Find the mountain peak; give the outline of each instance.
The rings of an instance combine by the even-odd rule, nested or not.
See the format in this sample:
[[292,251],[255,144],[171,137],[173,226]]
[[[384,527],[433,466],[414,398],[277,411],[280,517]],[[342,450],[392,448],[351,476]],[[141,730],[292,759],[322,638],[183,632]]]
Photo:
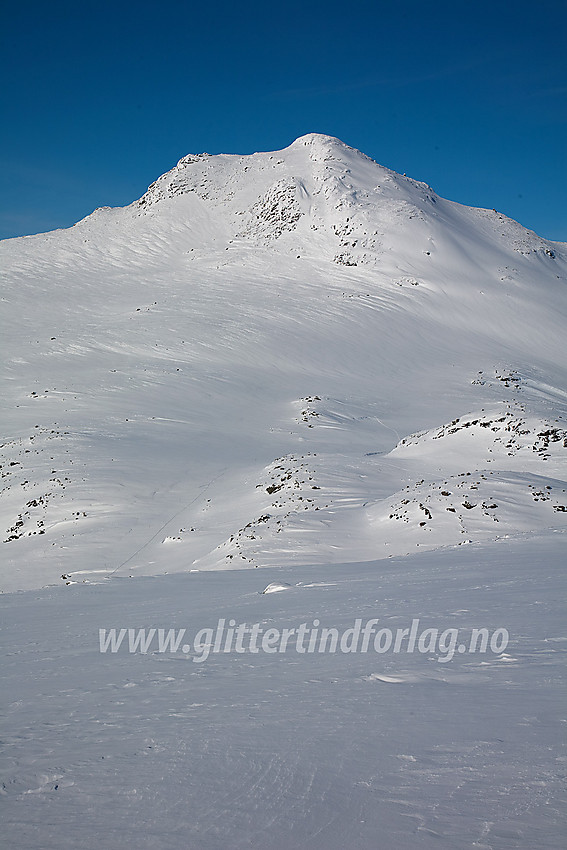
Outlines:
[[285,150],[294,151],[306,147],[310,149],[310,158],[314,161],[324,160],[327,156],[333,156],[339,158],[350,155],[355,155],[369,161],[370,158],[357,149],[347,144],[337,137],[319,133],[309,133],[299,137]]
[[335,147],[350,148],[344,142],[336,137],[325,134],[317,133],[308,133],[297,138],[289,147],[292,148],[303,146],[320,146]]
[[108,215],[134,216],[152,239],[160,228],[168,241],[174,231],[180,235],[179,249],[196,256],[223,256],[222,265],[254,247],[265,253],[266,260],[277,254],[287,262],[301,257],[317,264],[331,262],[340,266],[366,267],[395,280],[428,278],[433,256],[436,276],[459,279],[469,257],[475,255],[477,243],[489,241],[497,252],[510,248],[522,254],[537,254],[553,260],[555,249],[525,229],[492,210],[474,210],[440,198],[429,186],[382,166],[363,153],[335,137],[319,133],[307,133],[282,150],[246,154],[188,154],[152,184],[142,198],[123,210],[96,212],[94,217],[108,219]]

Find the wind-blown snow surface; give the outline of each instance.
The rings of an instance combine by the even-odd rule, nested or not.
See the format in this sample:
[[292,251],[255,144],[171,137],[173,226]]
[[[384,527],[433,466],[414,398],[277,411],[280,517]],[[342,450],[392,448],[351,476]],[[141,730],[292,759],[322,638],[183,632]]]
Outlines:
[[[6,847],[33,850],[89,848],[153,850],[223,850],[242,847],[268,850],[411,850],[415,848],[559,850],[564,847],[563,786],[565,758],[560,749],[564,716],[561,685],[565,654],[565,623],[562,608],[563,562],[553,536],[517,539],[373,563],[152,577],[2,596],[4,642],[12,646],[2,658],[6,705],[3,734],[3,818]],[[407,628],[415,616],[425,628],[508,628],[511,642],[504,653],[460,654],[441,664],[433,653],[297,654],[293,645],[284,653],[211,654],[203,664],[180,652],[98,652],[98,628],[186,628],[188,636],[217,625],[218,618],[282,629],[319,619],[322,625],[347,630],[357,619],[380,618],[379,628]],[[285,592],[261,593],[274,580],[291,585]]]
[[[470,209],[441,199],[427,186],[390,171],[333,138],[312,134],[273,154],[186,157],[128,208],[98,210],[71,229],[1,242],[5,361],[2,481],[2,590],[30,590],[4,600],[20,631],[7,630],[21,666],[10,688],[9,765],[5,790],[13,847],[97,846],[176,847],[412,847],[445,838],[451,847],[560,847],[556,787],[558,620],[552,617],[567,518],[566,246],[545,241],[495,211]],[[97,655],[98,626],[156,625],[182,606],[192,619],[251,616],[243,597],[262,590],[270,578],[287,583],[337,581],[331,607],[313,591],[308,617],[327,612],[331,627],[381,603],[381,616],[415,618],[433,610],[441,628],[508,627],[522,663],[461,656],[440,667],[419,656],[380,657],[283,655],[278,666],[221,656],[171,675],[168,697],[158,686],[164,659]],[[265,599],[274,599],[285,622],[307,616],[297,590],[254,597],[253,615],[263,620]],[[266,573],[174,576],[162,574],[263,567]],[[100,691],[143,683],[127,704]],[[49,680],[29,684],[46,650],[51,655]],[[139,768],[147,737],[157,743],[151,768]],[[115,766],[102,768],[97,761],[117,749]]]

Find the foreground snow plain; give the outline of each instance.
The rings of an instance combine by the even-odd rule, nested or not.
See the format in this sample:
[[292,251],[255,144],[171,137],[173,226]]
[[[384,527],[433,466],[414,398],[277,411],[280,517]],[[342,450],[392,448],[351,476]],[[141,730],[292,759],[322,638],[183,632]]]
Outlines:
[[[560,814],[560,783],[566,767],[561,745],[560,687],[565,637],[560,608],[567,518],[565,320],[565,245],[548,243],[495,211],[474,210],[443,200],[425,185],[387,170],[337,140],[312,133],[280,152],[242,156],[188,156],[128,208],[98,210],[71,230],[1,242],[7,371],[2,471],[4,658],[7,684],[2,797],[10,847],[263,848],[561,847],[566,832]],[[406,628],[418,617],[422,628],[507,629],[511,639],[503,652],[457,653],[445,664],[436,652],[299,653],[291,642],[285,653],[214,653],[194,664],[195,652],[100,653],[99,628],[209,628],[222,619],[283,629],[319,623],[342,630],[375,617],[384,628]],[[283,584],[279,593],[261,593],[273,581]]]
[[[563,780],[565,772],[562,684],[565,653],[564,614],[560,600],[564,583],[560,541],[549,537],[509,540],[368,563],[148,577],[6,595],[2,599],[6,714],[3,723],[3,820],[7,847],[52,849],[85,847],[218,850],[222,848],[337,848],[562,848],[564,844]],[[450,662],[440,664],[437,653],[297,653],[291,645],[285,653],[211,653],[205,662],[194,663],[195,652],[99,653],[99,628],[187,628],[187,635],[217,625],[219,618],[280,629],[319,622],[344,631],[358,619],[380,618],[380,628],[407,628],[416,616],[422,628],[458,628],[463,637],[476,627],[507,627],[511,640],[504,653],[456,654]],[[286,591],[262,595],[265,585],[279,581],[291,585]]]

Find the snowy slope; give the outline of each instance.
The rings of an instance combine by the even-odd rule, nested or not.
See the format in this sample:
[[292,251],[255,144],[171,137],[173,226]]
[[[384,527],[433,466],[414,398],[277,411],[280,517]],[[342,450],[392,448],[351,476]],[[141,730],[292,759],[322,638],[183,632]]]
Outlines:
[[[566,306],[564,246],[550,244],[496,212],[471,209],[440,199],[429,187],[384,168],[336,139],[314,134],[300,138],[284,151],[246,156],[187,156],[128,208],[98,210],[71,229],[2,242],[6,367],[2,510],[5,589],[34,587],[72,577],[161,573],[182,570],[372,559],[522,530],[565,526],[565,439],[552,442],[552,458],[527,449],[513,456],[495,431],[472,428],[463,440],[440,438],[434,463],[426,437],[411,450],[397,445],[412,432],[442,428],[455,419],[484,416],[483,409],[529,420],[531,442],[553,427],[564,435],[567,384],[563,353]],[[444,475],[489,470],[499,478],[483,487],[483,500],[492,504],[504,485],[523,519],[492,517],[432,510],[424,533],[419,505],[404,525],[386,521],[404,491],[423,479],[428,493]],[[545,511],[529,499],[530,484],[554,489]]]

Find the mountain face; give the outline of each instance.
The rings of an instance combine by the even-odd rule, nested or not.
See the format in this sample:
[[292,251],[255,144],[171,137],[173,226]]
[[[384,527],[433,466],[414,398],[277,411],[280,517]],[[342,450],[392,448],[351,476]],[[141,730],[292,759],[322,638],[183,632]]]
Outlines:
[[311,133],[278,152],[239,156],[188,155],[127,208],[98,210],[70,229],[0,243],[5,315],[5,416],[2,469],[3,590],[107,577],[201,570],[369,561],[506,537],[564,531],[567,518],[567,371],[565,367],[566,245],[547,242],[498,212],[465,207],[438,197],[429,186],[388,170],[334,138]]

